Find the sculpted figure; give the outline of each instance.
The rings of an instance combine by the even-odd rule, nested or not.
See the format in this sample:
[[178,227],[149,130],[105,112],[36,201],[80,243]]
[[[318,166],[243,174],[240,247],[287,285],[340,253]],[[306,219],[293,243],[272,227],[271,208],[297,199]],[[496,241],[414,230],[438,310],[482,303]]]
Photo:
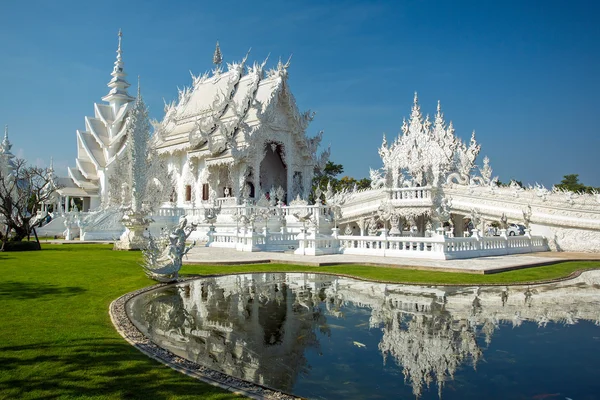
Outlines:
[[151,237],[147,248],[143,250],[144,260],[143,268],[149,278],[162,282],[173,282],[178,280],[178,273],[181,268],[183,256],[189,252],[195,245],[195,241],[190,245],[186,246],[186,240],[196,228],[196,224],[187,225],[187,218],[183,216],[179,219],[179,223],[159,244]]

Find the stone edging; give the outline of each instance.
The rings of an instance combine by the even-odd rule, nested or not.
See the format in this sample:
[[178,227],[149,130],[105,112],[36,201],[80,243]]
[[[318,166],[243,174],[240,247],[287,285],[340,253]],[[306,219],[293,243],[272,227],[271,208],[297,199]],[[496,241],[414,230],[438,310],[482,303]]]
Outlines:
[[[109,307],[109,313],[111,321],[119,334],[130,344],[149,357],[177,371],[216,387],[250,398],[258,400],[297,400],[301,398],[279,392],[275,390],[236,378],[218,371],[213,370],[182,358],[158,346],[141,333],[132,323],[126,313],[125,306],[130,299],[142,293],[156,289],[168,284],[158,284],[125,294],[112,302]],[[181,280],[177,283],[185,282],[188,278]],[[195,277],[191,279],[199,279]]]

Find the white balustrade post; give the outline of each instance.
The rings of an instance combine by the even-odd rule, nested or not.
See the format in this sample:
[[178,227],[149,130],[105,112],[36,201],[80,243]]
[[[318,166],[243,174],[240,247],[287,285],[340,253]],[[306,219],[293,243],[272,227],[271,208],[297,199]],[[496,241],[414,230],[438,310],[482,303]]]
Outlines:
[[297,237],[299,245],[298,249],[295,250],[294,254],[305,255],[306,243],[306,232],[305,228],[302,228],[301,232]]
[[386,254],[388,242],[388,229],[384,227],[384,228],[381,229],[381,238],[382,252],[383,254],[381,255],[385,256]]
[[530,228],[526,228],[524,231],[524,237],[527,238],[528,245],[529,249],[528,250],[529,252],[533,252],[533,245],[532,241],[531,230]]
[[332,237],[335,239],[337,239],[339,235],[339,230],[341,230],[337,227],[333,227],[335,228],[332,228]]
[[269,231],[267,226],[265,225],[263,228],[263,233],[264,241],[265,251],[266,249],[268,244],[269,238]]
[[211,225],[207,234],[208,239],[206,244],[205,247],[210,247],[211,243],[215,242],[214,241],[215,227]]
[[478,229],[474,228],[472,231],[472,233],[471,237],[475,239],[476,241],[474,246],[474,250],[478,250],[477,251],[481,250],[482,246],[482,238]]

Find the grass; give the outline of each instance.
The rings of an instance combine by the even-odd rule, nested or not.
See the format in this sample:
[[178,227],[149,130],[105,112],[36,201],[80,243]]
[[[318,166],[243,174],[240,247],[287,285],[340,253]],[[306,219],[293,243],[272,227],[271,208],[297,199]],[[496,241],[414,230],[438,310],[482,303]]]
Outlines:
[[573,261],[551,265],[510,271],[501,273],[485,275],[465,273],[422,271],[406,269],[365,266],[353,264],[315,267],[284,264],[267,264],[216,266],[204,266],[200,265],[184,266],[182,273],[205,275],[257,272],[314,272],[348,275],[363,279],[398,283],[456,285],[472,284],[476,285],[493,284],[515,284],[551,280],[567,277],[575,271],[593,268],[600,268],[600,261]]
[[[0,253],[0,307],[2,317],[0,321],[0,399],[28,398],[63,399],[82,398],[110,399],[115,398],[177,399],[232,399],[238,396],[194,380],[151,360],[125,342],[115,331],[108,315],[108,307],[111,301],[123,294],[155,283],[145,277],[139,265],[140,252],[114,252],[111,245],[44,245],[42,251],[28,252]],[[353,265],[318,267],[311,267],[276,264],[236,266],[184,266],[182,273],[207,275],[239,272],[284,271],[341,273],[361,278],[401,282],[482,284],[522,282],[563,277],[579,269],[600,267],[600,262],[568,262],[555,265],[489,275],[445,273]]]

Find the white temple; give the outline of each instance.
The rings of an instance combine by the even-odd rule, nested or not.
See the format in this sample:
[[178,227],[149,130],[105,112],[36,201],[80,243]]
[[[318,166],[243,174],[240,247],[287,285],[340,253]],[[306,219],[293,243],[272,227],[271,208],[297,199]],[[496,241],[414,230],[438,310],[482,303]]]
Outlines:
[[[126,122],[127,113],[134,98],[128,94],[127,89],[130,85],[125,78],[127,74],[125,73],[121,47],[122,32],[120,30],[116,59],[111,79],[107,85],[110,89],[109,93],[101,99],[108,104],[94,103],[94,117],[85,117],[85,131],[77,130],[77,150],[76,167],[69,167],[68,173],[74,185],[69,185],[72,190],[64,190],[65,197],[81,197],[83,201],[83,211],[98,209],[102,203],[108,202],[110,176],[114,173],[114,167],[118,158],[125,150],[126,136]],[[65,201],[68,208],[70,201]]]
[[220,63],[220,50],[217,45],[215,56],[216,70],[198,77],[192,76],[193,82],[191,87],[180,90],[178,102],[165,105],[165,119],[155,126],[154,145],[160,155],[164,155],[175,177],[174,192],[177,206],[183,207],[201,203],[214,196],[229,199],[232,204],[242,197],[243,190],[247,189],[250,198],[259,198],[261,193],[267,193],[281,186],[287,196],[279,200],[288,202],[298,196],[304,198],[309,193],[317,157],[316,151],[322,136],[306,138],[306,130],[313,117],[311,112],[299,112],[287,81],[289,61],[285,65],[280,61],[275,69],[264,72],[265,62],[246,67],[247,56],[239,63],[228,64],[225,72]]
[[[165,105],[164,120],[155,123],[150,145],[166,164],[172,178],[170,201],[166,202],[156,211],[149,229],[156,234],[165,226],[173,226],[183,214],[199,226],[194,235],[212,247],[228,247],[244,251],[294,251],[298,254],[361,254],[373,256],[399,256],[444,259],[520,253],[545,250],[600,251],[600,194],[573,193],[539,186],[523,188],[513,182],[510,186],[499,186],[486,156],[481,166],[475,164],[481,149],[473,134],[467,144],[456,135],[452,123],[446,123],[439,102],[433,121],[423,116],[416,94],[409,119],[404,121],[400,135],[389,143],[385,137],[379,151],[383,167],[371,172],[372,188],[360,191],[314,193],[316,204],[308,204],[313,174],[327,162],[330,150],[317,154],[323,133],[307,138],[306,131],[314,113],[299,112],[288,83],[289,61],[265,71],[266,61],[247,65],[248,54],[240,63],[222,64],[222,55],[217,42],[213,71],[192,78],[192,85],[180,90],[178,101]],[[58,178],[60,199],[54,208],[54,221],[40,230],[45,234],[60,235],[67,228],[68,238],[95,239],[116,239],[125,231],[121,220],[124,204],[114,204],[110,181],[120,178],[115,169],[127,146],[127,122],[134,98],[128,94],[119,31],[119,44],[108,95],[102,98],[107,104],[94,104],[95,118],[85,118],[86,131],[78,131],[76,168],[69,168],[69,180]],[[510,237],[505,229],[509,223],[524,224],[525,235]],[[75,215],[69,198],[81,198],[82,206]],[[502,227],[491,237],[489,228],[492,223]]]

